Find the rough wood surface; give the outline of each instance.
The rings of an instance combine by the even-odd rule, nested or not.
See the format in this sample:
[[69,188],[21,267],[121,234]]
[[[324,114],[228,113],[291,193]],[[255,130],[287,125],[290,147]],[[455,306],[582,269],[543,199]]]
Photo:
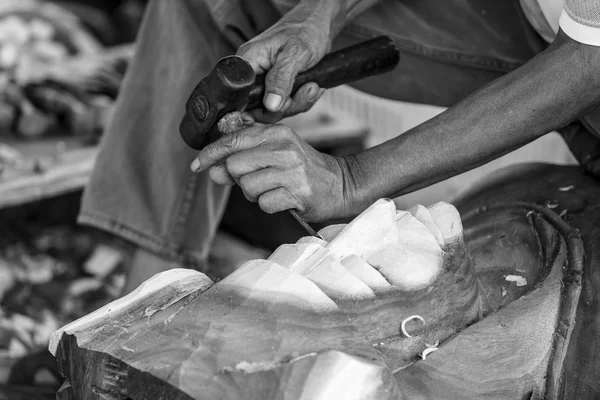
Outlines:
[[[461,212],[480,209],[484,206],[500,202],[523,201],[534,203],[553,210],[562,215],[562,220],[576,230],[582,242],[584,254],[578,249],[569,255],[584,271],[570,270],[566,280],[570,285],[580,288],[581,292],[574,318],[565,313],[561,314],[556,337],[555,348],[566,347],[563,355],[564,363],[559,366],[555,365],[549,370],[552,374],[554,381],[549,398],[578,399],[600,399],[600,308],[600,202],[600,180],[589,175],[577,167],[566,167],[544,164],[528,164],[505,169],[464,195],[458,202]],[[576,302],[567,291],[563,303]],[[577,240],[577,237],[570,236],[569,241]],[[568,334],[571,329],[570,341]]]
[[[474,256],[479,276],[488,276],[494,270],[504,270],[504,274],[523,274],[529,282],[536,282],[534,290],[528,292],[514,283],[480,279],[488,285],[486,295],[494,299],[486,304],[507,305],[466,329],[425,360],[399,372],[395,377],[409,399],[489,399],[542,398],[549,394],[548,387],[550,383],[547,372],[554,358],[555,337],[560,326],[561,306],[566,300],[565,292],[568,287],[568,275],[563,274],[564,268],[575,269],[572,260],[568,261],[567,253],[573,250],[572,245],[567,249],[567,235],[563,235],[542,216],[530,213],[536,205],[526,208],[514,203],[511,207],[491,210],[466,220],[474,230],[466,234],[470,236],[469,248]],[[538,243],[526,242],[527,237],[537,239]],[[535,236],[525,232],[527,228],[535,230]],[[516,295],[520,297],[513,301],[505,300]],[[504,247],[503,240],[514,244]],[[579,295],[579,287],[573,287],[574,292]],[[506,232],[512,232],[513,236],[507,237]],[[540,264],[531,269],[531,263]],[[490,293],[493,287],[498,293]],[[507,296],[507,290],[514,292]]]
[[[340,262],[348,255],[348,243],[358,237],[355,232],[370,230],[373,235],[386,236],[388,241],[400,240],[394,203],[383,199],[344,228],[331,242],[303,243],[297,245],[298,252],[289,254],[283,266],[271,260],[254,260],[208,289],[197,290],[182,299],[165,290],[157,290],[142,298],[139,293],[115,303],[66,327],[54,335],[50,349],[57,355],[61,369],[70,383],[61,392],[64,398],[93,399],[91,388],[110,396],[126,395],[134,399],[156,394],[163,393],[166,398],[186,396],[196,399],[246,399],[318,398],[328,393],[347,400],[363,398],[394,399],[400,395],[392,374],[394,369],[414,363],[429,343],[442,342],[481,316],[482,305],[474,272],[462,239],[450,229],[440,227],[440,232],[451,232],[445,240],[434,282],[426,287],[419,285],[399,287],[400,277],[393,277],[385,291],[370,287],[344,268]],[[377,231],[377,224],[364,223],[360,220],[371,221],[370,212],[386,218],[393,235]],[[369,235],[370,245],[361,246],[361,255],[365,257],[377,250],[381,241]],[[150,303],[162,305],[156,313],[149,315],[145,311]],[[168,278],[172,271],[152,280],[152,287]],[[165,288],[182,287],[184,280],[176,279]],[[376,269],[367,263],[372,272],[386,276],[385,268]],[[411,320],[405,325],[402,321],[417,313],[422,320]],[[410,338],[402,334],[402,327],[411,332]],[[426,230],[434,244],[438,246],[435,237]],[[450,224],[460,224],[460,220],[448,220]],[[196,272],[201,283],[203,275]],[[93,368],[82,368],[93,363]],[[114,308],[124,311],[110,312]]]
[[[276,250],[271,260],[255,260],[208,289],[198,290],[171,304],[172,295],[159,289],[129,312],[127,321],[97,318],[76,322],[82,329],[67,328],[55,335],[56,354],[67,381],[60,398],[69,399],[117,398],[246,399],[372,398],[387,399],[571,398],[594,398],[598,378],[594,364],[600,362],[596,344],[578,324],[581,319],[592,332],[598,313],[584,280],[584,309],[579,301],[582,267],[585,275],[597,261],[593,254],[600,210],[592,200],[600,195],[598,184],[575,169],[541,166],[528,174],[519,171],[494,180],[458,202],[464,217],[466,245],[452,218],[444,223],[431,207],[430,211],[442,237],[444,254],[441,270],[431,285],[400,291],[385,268],[375,268],[393,290],[363,270],[369,267],[370,252],[387,234],[380,231],[378,241],[365,232],[372,247],[357,246],[360,255],[348,256],[347,239],[358,237],[347,229],[368,230],[369,224],[353,223],[326,232],[330,241],[301,240],[296,246]],[[342,272],[327,256],[332,253],[343,259],[340,266],[364,282],[374,297],[347,279],[331,279]],[[555,200],[573,212],[563,220],[544,204]],[[142,311],[157,298],[164,307],[149,318]],[[340,245],[328,253],[319,248],[335,246],[336,239]],[[562,188],[576,185],[571,197]],[[572,350],[580,357],[587,352],[583,360],[573,361]],[[474,324],[482,310],[487,316]],[[585,265],[580,249],[586,248]]]

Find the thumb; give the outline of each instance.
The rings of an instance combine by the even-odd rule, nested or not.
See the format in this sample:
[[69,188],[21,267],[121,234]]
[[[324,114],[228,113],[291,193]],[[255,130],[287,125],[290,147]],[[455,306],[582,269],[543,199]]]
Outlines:
[[281,110],[286,100],[290,95],[293,87],[294,80],[300,71],[306,69],[306,64],[305,57],[302,57],[302,49],[295,45],[291,44],[287,44],[278,54],[273,66],[267,73],[265,79],[265,90],[264,105],[267,110],[273,112],[277,112]]

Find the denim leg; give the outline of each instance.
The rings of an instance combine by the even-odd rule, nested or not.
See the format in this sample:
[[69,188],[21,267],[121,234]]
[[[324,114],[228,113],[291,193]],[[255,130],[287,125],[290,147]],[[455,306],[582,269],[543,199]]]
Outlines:
[[149,4],[143,24],[139,33],[136,54],[125,79],[110,123],[101,142],[101,149],[89,184],[85,191],[79,221],[115,233],[146,249],[190,267],[202,269],[211,242],[221,217],[230,188],[214,184],[206,173],[193,175],[188,167],[197,153],[185,145],[178,132],[178,127],[184,112],[184,104],[196,83],[210,71],[218,59],[235,51],[234,45],[222,35],[213,20],[207,3],[196,0],[155,0]]

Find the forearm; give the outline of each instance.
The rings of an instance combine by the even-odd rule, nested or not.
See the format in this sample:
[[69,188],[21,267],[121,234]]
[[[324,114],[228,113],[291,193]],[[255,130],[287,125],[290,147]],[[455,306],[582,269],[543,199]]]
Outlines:
[[341,161],[345,176],[345,194],[348,204],[347,209],[356,212],[374,199],[382,197],[393,197],[419,189],[481,165],[509,152],[551,131],[564,126],[584,114],[600,101],[600,77],[597,72],[600,67],[600,48],[582,45],[571,40],[561,33],[551,47],[518,69],[493,82],[436,117],[386,143]]

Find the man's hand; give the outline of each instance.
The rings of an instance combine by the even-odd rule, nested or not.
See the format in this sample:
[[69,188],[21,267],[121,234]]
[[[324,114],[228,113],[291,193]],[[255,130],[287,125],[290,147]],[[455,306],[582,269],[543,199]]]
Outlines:
[[305,142],[287,126],[256,124],[225,136],[201,150],[191,167],[193,171],[200,172],[210,168],[211,179],[219,184],[239,184],[248,200],[258,203],[261,209],[268,213],[273,213],[295,208],[307,221],[322,221],[345,215],[345,204],[342,166],[336,158],[317,151]]
[[250,62],[257,74],[266,73],[265,83],[266,87],[264,100],[265,110],[261,109],[251,112],[258,121],[271,123],[279,121],[281,118],[307,111],[317,102],[324,92],[316,83],[308,83],[299,88],[293,97],[290,96],[294,80],[298,74],[310,68],[323,58],[330,48],[332,40],[332,25],[337,9],[336,2],[320,2],[315,5],[302,2],[284,16],[273,26],[240,47],[237,54]]

